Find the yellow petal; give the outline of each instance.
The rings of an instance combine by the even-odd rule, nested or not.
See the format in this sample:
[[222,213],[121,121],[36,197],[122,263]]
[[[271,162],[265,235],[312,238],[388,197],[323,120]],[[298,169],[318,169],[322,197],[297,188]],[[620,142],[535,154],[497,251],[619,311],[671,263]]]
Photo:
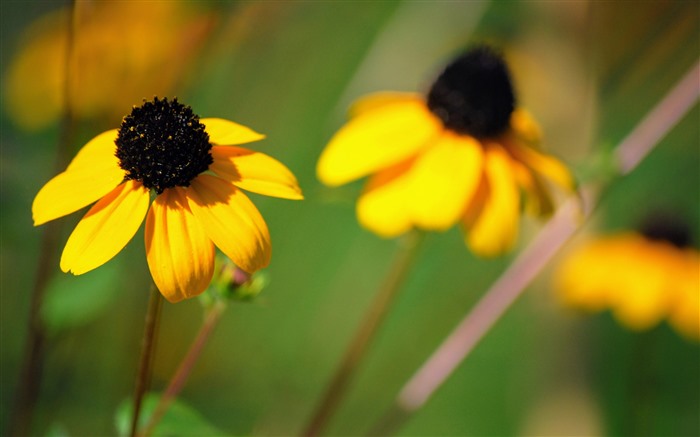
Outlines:
[[416,153],[438,134],[442,127],[438,119],[431,114],[423,101],[417,98],[409,100],[402,100],[392,103],[387,103],[366,112],[351,120],[337,132],[321,155],[317,167],[318,178],[326,185],[335,186],[343,184],[403,161]]
[[125,172],[119,167],[118,160],[115,155],[116,147],[115,141],[117,130],[111,130],[97,136],[84,146],[69,165],[66,171],[59,174],[44,185],[35,197],[32,207],[34,225],[37,226],[76,211],[100,199],[112,190],[124,180]]
[[217,118],[203,118],[199,121],[205,125],[211,143],[215,145],[233,145],[249,143],[263,139],[266,136],[258,133],[247,127],[228,120]]
[[482,172],[483,156],[481,146],[475,139],[445,131],[437,142],[418,156],[411,170],[413,181],[412,198],[408,203],[414,223],[418,226],[430,230],[446,230],[455,224],[464,213],[466,207],[476,191]]
[[387,238],[395,237],[411,229],[412,225],[410,213],[410,207],[412,192],[412,182],[410,170],[413,161],[409,160],[381,172],[372,177],[357,202],[357,214],[360,224],[364,227],[382,237]]
[[519,208],[519,195],[510,158],[500,146],[492,144],[485,149],[485,172],[488,191],[484,202],[473,223],[466,223],[468,230],[466,240],[472,251],[479,255],[486,256],[493,256],[501,254],[511,249],[516,240],[518,232]]
[[679,254],[675,269],[669,272],[669,284],[674,290],[673,305],[669,317],[669,323],[679,332],[691,340],[700,341],[700,257],[697,251],[693,249],[687,249]]
[[542,134],[540,127],[528,111],[521,108],[516,108],[511,115],[510,124],[512,130],[516,135],[516,136],[524,141],[531,146],[537,146],[541,142]]
[[517,160],[513,160],[512,162],[518,184],[525,194],[525,208],[528,213],[532,215],[541,217],[550,215],[554,210],[554,206],[552,198],[549,192],[543,182],[537,174],[535,174],[528,168]]
[[614,276],[617,269],[615,263],[617,254],[611,251],[607,241],[589,241],[576,248],[569,254],[562,261],[557,267],[553,276],[554,288],[562,303],[570,307],[582,309],[593,312],[602,310],[607,308],[613,294],[617,291],[610,280]]
[[351,106],[349,112],[349,117],[353,118],[366,112],[386,105],[402,101],[408,102],[413,101],[420,100],[421,96],[415,93],[395,92],[376,92],[362,97],[356,100]]
[[304,199],[295,177],[288,168],[278,161],[264,154],[243,148],[231,146],[214,146],[211,151],[214,161],[208,168],[222,178],[228,180],[238,187],[255,193],[289,199]]
[[141,183],[130,180],[120,185],[96,203],[80,221],[68,239],[61,258],[60,267],[65,272],[69,271],[77,275],[85,273],[104,264],[116,255],[130,240],[137,231],[146,214],[150,200],[149,191]]
[[165,298],[174,303],[183,299],[193,297],[203,292],[209,284],[213,275],[215,250],[213,244],[190,210],[183,188],[175,187],[166,190],[156,197],[147,216],[145,230],[145,244],[148,263],[154,282]]
[[532,148],[519,143],[518,141],[512,141],[507,144],[508,149],[515,158],[531,169],[547,178],[569,192],[573,192],[576,188],[576,184],[572,175],[566,166],[556,158],[539,152]]
[[210,239],[235,263],[243,270],[250,273],[267,266],[270,260],[271,248],[269,232],[264,220],[256,208],[243,192],[230,183],[217,177],[204,174],[197,177],[186,190],[186,194],[190,208]]

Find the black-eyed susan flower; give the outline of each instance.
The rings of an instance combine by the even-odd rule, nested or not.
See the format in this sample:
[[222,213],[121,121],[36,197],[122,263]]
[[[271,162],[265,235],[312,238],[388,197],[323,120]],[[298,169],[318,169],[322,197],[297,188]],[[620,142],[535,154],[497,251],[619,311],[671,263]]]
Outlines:
[[52,179],[37,193],[32,209],[35,226],[69,214],[97,201],[72,232],[62,253],[60,264],[61,270],[78,275],[93,270],[111,259],[129,242],[146,218],[145,241],[147,260],[154,281],[163,295],[172,302],[197,295],[205,289],[213,276],[215,245],[242,269],[251,273],[269,264],[271,249],[269,231],[261,215],[241,189],[265,195],[291,199],[302,199],[301,191],[293,174],[282,164],[269,156],[236,146],[262,139],[263,135],[231,121],[215,118],[200,118],[187,106],[173,100],[155,98],[132,110],[123,120],[121,127],[102,133],[87,143],[63,172]]
[[658,233],[656,228],[647,228],[644,233],[626,232],[592,239],[575,248],[559,265],[554,276],[554,287],[561,301],[567,306],[593,312],[609,309],[620,323],[633,330],[644,330],[652,328],[665,319],[679,332],[691,339],[700,340],[700,251],[687,246],[686,238],[674,238],[681,234]]
[[501,57],[488,47],[478,47],[457,58],[438,77],[426,97],[417,94],[385,92],[368,96],[356,102],[351,111],[351,120],[337,132],[321,155],[317,169],[319,179],[327,185],[336,186],[370,175],[369,180],[357,203],[357,217],[363,226],[383,237],[394,237],[414,228],[441,232],[460,222],[466,232],[465,241],[475,253],[486,256],[503,253],[514,245],[518,231],[522,190],[528,211],[542,216],[552,211],[552,200],[545,179],[569,190],[574,190],[574,182],[567,168],[559,161],[539,150],[541,135],[538,126],[526,111],[517,107],[508,69]]

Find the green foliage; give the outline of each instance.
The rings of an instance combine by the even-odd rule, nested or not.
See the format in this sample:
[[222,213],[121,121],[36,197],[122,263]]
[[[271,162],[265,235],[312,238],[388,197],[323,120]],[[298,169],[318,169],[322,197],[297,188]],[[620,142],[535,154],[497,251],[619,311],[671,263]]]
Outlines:
[[66,274],[59,274],[54,277],[47,288],[41,311],[41,316],[47,330],[52,336],[67,330],[85,326],[100,317],[114,302],[119,295],[121,284],[119,263],[115,260],[97,269],[83,275],[77,276]]
[[[159,423],[155,427],[151,435],[155,437],[192,436],[220,436],[224,437],[229,435],[216,428],[205,419],[202,414],[181,400],[175,400],[171,404]],[[129,399],[123,401],[118,407],[115,414],[115,424],[117,435],[121,437],[129,436],[133,412],[133,399]],[[138,424],[141,428],[146,425],[160,398],[158,393],[149,393],[144,396]]]

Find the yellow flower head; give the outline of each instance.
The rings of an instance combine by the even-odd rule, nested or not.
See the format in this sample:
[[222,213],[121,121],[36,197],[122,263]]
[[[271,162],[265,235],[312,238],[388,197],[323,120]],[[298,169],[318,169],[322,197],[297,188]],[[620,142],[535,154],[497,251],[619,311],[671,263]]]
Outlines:
[[317,169],[319,179],[327,185],[336,186],[370,175],[369,180],[357,204],[358,219],[363,226],[383,237],[395,237],[413,228],[441,231],[461,222],[466,231],[466,242],[474,252],[486,256],[500,254],[510,249],[516,241],[520,209],[520,190],[524,191],[527,210],[539,216],[552,211],[552,200],[544,182],[544,178],[569,190],[574,190],[574,182],[567,168],[556,159],[537,150],[542,136],[535,122],[524,110],[517,108],[507,68],[501,57],[487,47],[478,47],[458,58],[446,68],[433,85],[426,97],[408,93],[381,93],[368,96],[355,103],[351,111],[351,119],[332,139],[320,157]]
[[126,107],[145,94],[167,94],[185,79],[193,60],[213,27],[216,17],[197,2],[157,1],[92,1],[76,0],[72,5],[52,12],[35,21],[23,34],[17,52],[10,61],[3,79],[3,102],[11,119],[24,129],[35,130],[47,127],[60,118],[65,104],[66,80],[71,109],[76,117],[117,119],[123,114],[119,108]]
[[635,331],[649,329],[665,319],[679,332],[691,339],[700,340],[700,252],[687,246],[687,238],[678,238],[680,234],[657,233],[658,228],[649,228],[642,234],[631,232],[603,237],[584,243],[564,259],[555,272],[554,287],[564,305],[589,311],[611,310],[620,323]]
[[[99,267],[117,254],[131,240],[146,217],[145,242],[148,265],[156,285],[169,301],[174,302],[197,295],[208,286],[214,270],[214,244],[243,270],[250,273],[268,265],[271,251],[270,239],[266,223],[254,205],[239,188],[265,195],[291,199],[302,199],[301,191],[293,174],[281,163],[266,155],[236,146],[259,140],[264,136],[234,122],[215,118],[200,118],[187,106],[173,100],[155,98],[132,110],[123,120],[121,127],[102,133],[87,143],[64,171],[45,184],[34,200],[32,209],[35,226],[66,215],[97,201],[79,223],[68,239],[60,260],[61,270],[79,275]],[[151,192],[156,194],[151,202]]]

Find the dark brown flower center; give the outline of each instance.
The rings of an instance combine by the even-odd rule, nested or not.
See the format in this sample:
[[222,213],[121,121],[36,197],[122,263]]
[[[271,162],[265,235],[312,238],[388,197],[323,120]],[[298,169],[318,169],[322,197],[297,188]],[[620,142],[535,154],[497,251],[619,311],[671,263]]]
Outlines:
[[467,52],[449,64],[436,80],[429,92],[427,104],[430,110],[441,119],[445,127],[462,134],[466,134],[479,138],[495,136],[503,132],[507,129],[515,104],[515,98],[507,66],[501,56],[487,46],[481,46]]
[[130,115],[124,117],[116,141],[120,167],[126,171],[126,178],[141,181],[146,188],[155,190],[159,194],[168,188],[179,186],[188,186],[194,178],[206,170],[213,161],[210,151],[211,145],[205,127],[189,106],[182,105],[176,98],[170,101],[166,98],[160,99],[155,97],[153,101],[144,101],[142,106],[134,107]]
[[678,217],[663,213],[656,213],[649,216],[641,226],[640,231],[645,237],[651,240],[662,241],[670,243],[679,248],[691,247],[692,243],[692,236],[689,227]]

